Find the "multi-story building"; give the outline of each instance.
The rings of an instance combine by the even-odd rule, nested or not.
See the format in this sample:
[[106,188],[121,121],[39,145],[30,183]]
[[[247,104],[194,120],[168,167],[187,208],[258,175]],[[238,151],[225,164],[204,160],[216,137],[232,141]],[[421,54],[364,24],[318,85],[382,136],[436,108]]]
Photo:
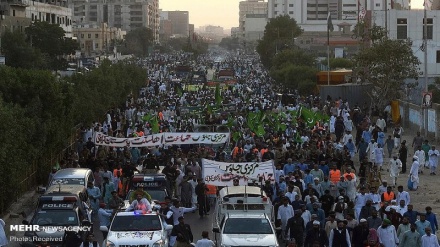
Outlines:
[[72,37],[72,10],[68,8],[65,0],[60,1],[48,0],[41,1],[19,0],[14,0],[10,1],[6,0],[0,0],[0,25],[3,32],[6,29],[24,31],[25,27],[29,26],[32,21],[43,21],[58,25],[63,28],[66,37]]
[[172,24],[172,35],[176,37],[188,37],[189,33],[189,12],[187,11],[162,11],[160,14],[161,18],[166,19],[168,19]]
[[107,23],[111,27],[115,27],[120,28],[125,31],[130,31],[142,27],[150,28],[153,33],[155,42],[158,42],[159,36],[159,27],[160,23],[159,18],[158,0],[134,0],[130,1],[116,0],[74,0],[68,3],[74,11],[74,24],[79,25],[82,23]]
[[[401,10],[391,10],[387,12],[388,24],[388,34],[390,39],[407,40],[407,39],[412,41],[411,47],[413,51],[414,55],[418,57],[420,61],[424,61],[423,43],[424,29],[424,10],[413,10],[409,11]],[[436,77],[440,75],[440,34],[439,30],[440,24],[440,10],[431,10],[427,12],[427,65],[422,63],[420,66],[420,71],[423,72],[426,65],[427,67],[429,77]],[[373,20],[376,25],[382,26],[385,21],[385,13],[381,11],[375,11]]]
[[238,36],[243,39],[246,35],[245,33],[246,31],[245,27],[246,25],[246,16],[249,15],[268,15],[268,4],[269,3],[264,0],[248,0],[244,1],[239,2],[239,31],[242,33]]
[[245,20],[245,30],[244,35],[245,33],[244,39],[247,41],[253,41],[260,40],[264,35],[265,26],[266,26],[268,19],[267,20],[267,15],[261,14],[247,14]]
[[232,27],[231,30],[231,37],[234,38],[238,38],[240,33],[240,28],[238,27]]
[[[367,11],[372,9],[378,11],[383,11],[393,9],[410,9],[410,0],[305,0],[301,1],[291,0],[269,0],[268,5],[268,19],[283,15],[287,15],[296,20],[299,25],[306,31],[325,31],[326,29],[328,12],[330,12],[334,24],[337,25],[342,23],[354,26],[358,20],[359,14],[363,9]],[[389,8],[384,8],[386,3]]]
[[269,0],[268,5],[268,17],[269,19],[278,17],[279,16],[287,15],[294,19],[299,23],[300,23],[302,19],[301,17],[302,11],[303,1],[287,0]]
[[114,27],[110,27],[105,23],[101,23],[101,26],[94,23],[88,24],[83,23],[78,25],[74,26],[73,31],[73,37],[76,38],[80,45],[81,52],[86,56],[90,56],[102,54],[109,53],[113,52],[114,45],[116,41],[121,40],[125,38],[126,31],[123,31],[119,28]]

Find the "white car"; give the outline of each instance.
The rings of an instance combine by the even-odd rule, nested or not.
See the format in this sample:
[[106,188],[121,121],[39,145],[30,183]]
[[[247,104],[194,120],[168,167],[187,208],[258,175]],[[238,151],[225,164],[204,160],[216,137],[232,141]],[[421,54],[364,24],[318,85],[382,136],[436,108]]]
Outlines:
[[220,235],[220,247],[227,247],[242,246],[240,247],[250,246],[279,247],[279,245],[275,231],[269,218],[264,214],[243,213],[245,214],[226,214],[219,227],[214,227],[213,232]]
[[171,232],[173,226],[164,224],[159,216],[155,212],[149,213],[143,213],[139,211],[132,212],[118,212],[114,217],[109,230],[104,227],[99,228],[104,231],[107,230],[108,234],[107,239],[104,240],[103,246],[110,247],[126,247],[130,246],[147,247],[168,247],[168,232]]

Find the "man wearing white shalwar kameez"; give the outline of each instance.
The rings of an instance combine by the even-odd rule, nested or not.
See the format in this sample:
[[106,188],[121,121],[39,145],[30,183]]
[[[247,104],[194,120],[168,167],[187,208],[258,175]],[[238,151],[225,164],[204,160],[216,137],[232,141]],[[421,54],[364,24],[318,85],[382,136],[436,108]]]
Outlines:
[[375,160],[375,165],[379,167],[377,168],[380,170],[382,170],[382,166],[384,161],[383,156],[384,158],[384,151],[381,145],[379,143],[374,151]]
[[422,242],[422,247],[440,247],[437,236],[436,235],[431,233],[431,229],[430,228],[426,228],[425,231],[426,234],[422,236],[421,240]]
[[[412,165],[410,169],[410,177],[411,181],[413,184],[413,190],[417,190],[419,182],[419,174],[418,176],[420,166],[418,160],[419,160],[418,156],[413,156],[413,161]],[[424,160],[424,157],[423,158]]]
[[369,143],[367,148],[366,153],[368,153],[368,161],[374,163],[375,163],[375,156],[374,152],[377,147],[377,144],[373,138],[370,143]]
[[[420,166],[420,168],[423,168],[425,165],[425,158],[426,156],[424,150],[422,150],[421,146],[419,146],[417,151],[415,152],[414,156],[417,156],[418,157],[418,161]],[[419,169],[419,172],[422,173],[423,173],[423,170],[422,169]]]
[[333,114],[330,118],[329,124],[330,132],[331,133],[335,133],[335,124],[336,118]]
[[398,245],[399,241],[396,231],[395,227],[392,225],[390,220],[388,219],[384,219],[382,224],[377,230],[377,234],[379,239],[379,243],[384,247],[395,247]]
[[389,162],[389,169],[391,180],[392,185],[395,186],[396,184],[396,182],[400,172],[401,167],[402,169],[402,164],[401,160],[397,158],[397,155],[393,155],[393,157]]
[[[278,210],[277,219],[281,221],[282,234],[283,233],[284,235],[288,220],[294,216],[294,212],[293,207],[289,204],[289,200],[288,198],[284,198],[283,201],[283,205],[279,206]],[[286,236],[283,236],[284,240]]]
[[435,149],[435,146],[432,146],[432,149],[428,151],[429,163],[431,172],[430,175],[436,175],[436,173],[435,172],[438,165],[438,159],[440,154],[438,150]]

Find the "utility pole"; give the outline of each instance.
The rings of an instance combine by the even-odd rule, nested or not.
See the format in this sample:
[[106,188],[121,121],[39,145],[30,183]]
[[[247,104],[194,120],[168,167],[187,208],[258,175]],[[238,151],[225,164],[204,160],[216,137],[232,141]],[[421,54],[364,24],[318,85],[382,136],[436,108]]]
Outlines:
[[[330,42],[330,27],[328,25],[330,23],[327,23],[327,81],[328,85],[330,85]],[[329,3],[328,1],[327,8],[328,17],[331,21],[331,15],[329,9]],[[326,21],[329,22],[329,20]]]
[[384,0],[385,2],[385,23],[386,37],[388,37],[388,0]]
[[[427,39],[427,5],[425,1],[424,8],[424,33],[423,37],[424,57],[424,80],[425,86],[424,90],[426,94],[428,91],[428,63],[427,58],[428,54]],[[427,138],[428,134],[428,106],[425,106],[424,113],[424,131],[425,139]]]

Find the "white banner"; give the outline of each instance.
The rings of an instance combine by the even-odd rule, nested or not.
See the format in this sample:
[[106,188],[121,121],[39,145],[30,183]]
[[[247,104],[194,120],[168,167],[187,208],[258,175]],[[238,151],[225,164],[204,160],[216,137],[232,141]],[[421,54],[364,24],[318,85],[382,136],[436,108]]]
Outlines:
[[165,145],[197,144],[209,144],[213,145],[226,143],[230,137],[230,133],[164,133],[142,136],[144,137],[124,138],[118,138],[106,135],[101,132],[96,132],[93,139],[95,144],[104,146],[121,147],[149,147]]
[[232,163],[220,162],[206,159],[202,159],[202,166],[203,176],[205,183],[217,186],[233,186],[233,179],[239,179],[239,185],[246,185],[250,182],[257,181],[255,182],[260,183],[260,177],[263,182],[268,180],[272,182],[274,181],[274,176],[275,168],[272,161],[260,162]]

